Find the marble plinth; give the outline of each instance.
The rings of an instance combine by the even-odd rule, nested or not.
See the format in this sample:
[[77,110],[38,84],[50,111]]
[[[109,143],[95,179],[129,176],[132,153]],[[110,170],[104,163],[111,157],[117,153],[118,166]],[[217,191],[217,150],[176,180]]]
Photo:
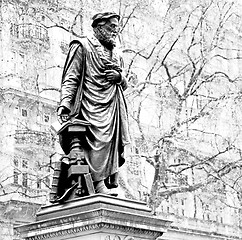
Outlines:
[[135,201],[126,199],[122,199],[100,194],[96,194],[94,195],[68,201],[63,204],[54,204],[45,206],[41,208],[37,215],[36,222],[15,228],[22,236],[26,240],[39,240],[43,239],[54,240],[116,240],[131,240],[152,239],[156,239],[161,236],[170,226],[171,222],[152,215],[150,210],[144,202]]

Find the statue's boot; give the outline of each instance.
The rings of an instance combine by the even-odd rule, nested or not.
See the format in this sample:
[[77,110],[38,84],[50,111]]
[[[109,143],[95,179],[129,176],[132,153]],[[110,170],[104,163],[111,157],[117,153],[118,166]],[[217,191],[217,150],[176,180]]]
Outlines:
[[109,177],[104,180],[105,184],[108,189],[117,188],[118,186],[118,173],[119,172],[115,173],[109,176]]
[[104,183],[104,180],[100,180],[102,181],[95,182],[95,189],[96,193],[99,193],[113,196],[117,196],[118,194],[114,192],[113,192],[106,187]]
[[50,195],[50,199],[48,200],[52,203],[54,203],[58,202],[58,198],[57,195],[51,194]]

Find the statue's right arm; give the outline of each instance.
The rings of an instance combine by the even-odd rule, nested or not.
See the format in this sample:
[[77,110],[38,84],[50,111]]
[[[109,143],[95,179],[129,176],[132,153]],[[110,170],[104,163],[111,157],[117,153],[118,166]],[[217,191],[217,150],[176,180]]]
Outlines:
[[60,115],[63,111],[63,114],[67,114],[71,112],[71,107],[73,104],[77,90],[78,86],[80,85],[80,81],[82,72],[83,64],[83,50],[82,45],[77,43],[73,43],[70,47],[70,48],[66,61],[64,68],[63,73],[61,88],[61,93],[60,104],[58,110],[58,115]]

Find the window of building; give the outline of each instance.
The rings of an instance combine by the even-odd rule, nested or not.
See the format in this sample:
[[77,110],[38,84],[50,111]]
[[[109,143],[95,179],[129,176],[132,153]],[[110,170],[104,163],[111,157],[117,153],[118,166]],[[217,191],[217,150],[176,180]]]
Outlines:
[[36,26],[35,31],[35,37],[39,39],[41,39],[41,28],[38,26]]
[[128,168],[130,172],[131,173],[135,175],[139,175],[140,173],[140,163],[137,159],[133,158],[131,160],[130,158],[129,166]]
[[37,179],[37,189],[41,189],[41,180],[39,179]]
[[23,160],[22,163],[22,168],[28,168],[28,161],[27,160]]
[[139,154],[139,150],[138,147],[135,147],[135,154]]
[[13,179],[14,184],[19,184],[19,179],[18,175],[19,175],[18,171],[14,170],[14,174]]
[[134,147],[135,147],[134,149],[136,154],[140,154],[143,153],[147,151],[147,148],[142,139],[138,138],[137,137],[134,141]]
[[[26,71],[26,57],[24,53],[19,51],[20,50],[13,50],[12,53],[12,58],[11,56],[12,62],[11,60],[12,67],[11,67],[13,72],[17,74],[24,74],[22,73]],[[17,110],[16,112],[18,112]],[[18,108],[17,109],[18,111]]]
[[26,109],[22,109],[21,111],[21,115],[24,117],[27,117],[28,113]]
[[18,71],[22,72],[25,71],[25,57],[24,53],[19,52],[18,61]]
[[17,105],[14,110],[14,114],[19,114],[19,107]]
[[22,186],[24,187],[28,187],[28,177],[27,173],[23,173],[22,178]]
[[37,162],[36,160],[35,164],[35,168],[38,172],[41,168],[41,166],[38,160]]
[[15,167],[18,167],[19,165],[19,161],[17,157],[18,156],[14,156],[13,162]]
[[48,123],[50,120],[50,115],[48,114],[44,114],[44,122]]
[[19,29],[17,24],[13,23],[11,23],[10,32],[12,36],[19,37]]

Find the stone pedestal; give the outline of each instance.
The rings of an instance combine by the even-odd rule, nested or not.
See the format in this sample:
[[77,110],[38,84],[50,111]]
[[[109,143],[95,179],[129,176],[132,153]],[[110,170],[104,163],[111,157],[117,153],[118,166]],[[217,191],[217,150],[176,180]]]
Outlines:
[[19,233],[27,240],[38,240],[42,239],[59,240],[130,240],[153,239],[156,239],[161,236],[170,226],[171,222],[166,220],[161,219],[152,215],[145,203],[126,199],[122,199],[100,194],[96,194],[94,195],[70,200],[62,204],[54,204],[42,207],[40,211],[37,215],[37,221],[34,223],[22,226],[16,228]]

